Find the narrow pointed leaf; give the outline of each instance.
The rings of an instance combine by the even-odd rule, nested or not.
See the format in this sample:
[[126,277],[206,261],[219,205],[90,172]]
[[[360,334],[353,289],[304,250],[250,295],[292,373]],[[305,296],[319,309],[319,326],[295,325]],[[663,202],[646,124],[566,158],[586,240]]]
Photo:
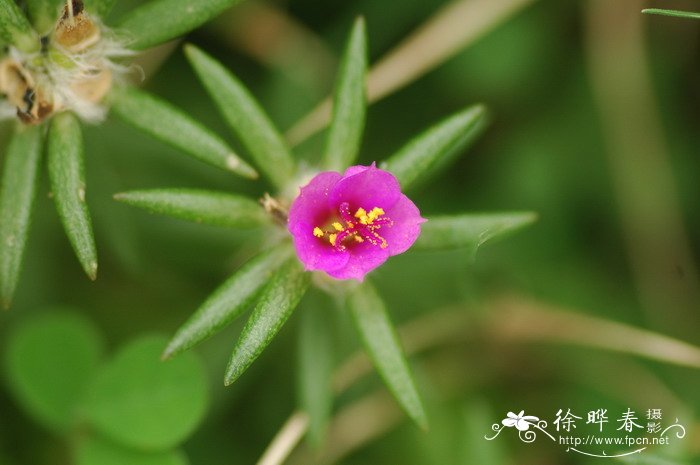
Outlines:
[[28,127],[20,126],[12,138],[6,153],[0,188],[0,306],[6,308],[10,305],[18,280],[21,269],[22,260],[29,229],[32,209],[37,189],[38,173],[41,162],[41,130],[39,126]]
[[57,211],[69,240],[85,272],[92,280],[96,279],[97,269],[97,255],[90,216],[85,199],[84,162],[84,154],[82,137],[79,120],[71,113],[63,112],[52,119],[48,137],[48,168],[52,191]]
[[176,189],[157,189],[133,191],[117,194],[113,197],[118,201],[147,210],[152,213],[161,214],[193,222],[235,228],[250,228],[269,223],[269,217],[258,203],[245,197],[225,193],[193,189],[174,188]]
[[315,305],[302,308],[301,325],[298,333],[299,343],[298,347],[299,353],[298,387],[300,406],[309,416],[309,438],[313,446],[319,447],[322,443],[326,427],[331,414],[333,395],[331,385],[331,379],[333,367],[333,342],[329,308]]
[[333,105],[333,115],[329,131],[323,165],[328,169],[341,172],[353,163],[357,156],[361,143],[365,120],[366,108],[366,87],[367,49],[365,23],[363,18],[358,18],[355,22],[351,35],[349,39],[339,68]]
[[225,384],[230,385],[244,372],[271,342],[296,307],[306,291],[310,282],[310,273],[306,272],[296,258],[291,258],[273,277],[264,289],[256,306],[241,334],[231,357],[226,371]]
[[26,0],[27,8],[31,19],[35,29],[41,34],[49,33],[59,18],[60,13],[65,1],[63,0]]
[[129,124],[182,151],[202,161],[235,173],[245,177],[254,179],[258,176],[255,170],[242,160],[238,156],[220,137],[206,127],[166,101],[132,87],[128,87],[115,94],[112,110],[117,116]]
[[162,357],[168,358],[191,348],[220,330],[248,309],[259,292],[284,262],[293,253],[289,244],[282,244],[263,253],[250,260],[226,281],[211,295],[176,333],[170,341]]
[[389,390],[409,417],[423,429],[427,429],[427,418],[414,381],[394,327],[390,320],[384,303],[376,290],[366,281],[352,292],[348,300],[348,305],[360,337],[369,357]]
[[283,139],[264,111],[243,84],[217,61],[192,45],[185,45],[185,53],[196,73],[228,124],[245,146],[264,175],[278,188],[284,188],[289,180],[295,175],[295,163],[290,152]]
[[138,50],[146,49],[183,35],[210,20],[228,8],[239,2],[241,0],[151,0],[146,3],[134,9],[119,22],[119,29],[134,38],[133,42],[129,44],[131,48]]
[[487,112],[485,107],[481,105],[475,105],[451,116],[431,127],[410,141],[402,148],[383,163],[382,168],[392,172],[398,179],[403,189],[408,189],[428,179],[438,171],[450,163],[468,147],[481,133],[486,126],[487,118]]
[[421,235],[413,246],[413,250],[434,250],[458,248],[470,248],[475,252],[480,246],[489,241],[505,236],[533,223],[537,217],[535,213],[529,212],[513,212],[511,213],[489,213],[431,217],[427,222],[421,225]]
[[690,19],[700,19],[700,13],[696,12],[690,12],[674,10],[662,9],[657,9],[654,8],[650,9],[645,9],[641,12],[647,14],[652,14],[668,16],[685,18]]
[[86,6],[86,10],[91,14],[97,15],[104,20],[112,9],[117,0],[83,0]]
[[0,0],[0,40],[8,44],[12,44],[23,52],[34,52],[40,49],[40,44],[39,38],[22,11],[13,0]]

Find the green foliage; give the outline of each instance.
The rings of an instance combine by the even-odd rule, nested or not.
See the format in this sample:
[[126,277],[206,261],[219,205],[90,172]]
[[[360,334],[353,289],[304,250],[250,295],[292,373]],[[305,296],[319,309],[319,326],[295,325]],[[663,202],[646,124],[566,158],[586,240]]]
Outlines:
[[225,141],[200,123],[169,103],[145,92],[132,87],[127,87],[116,93],[112,107],[112,111],[124,121],[141,130],[205,162],[248,178],[256,178],[257,174],[255,170],[237,156]]
[[484,130],[487,120],[487,112],[485,107],[481,105],[474,105],[439,122],[411,140],[382,164],[382,168],[392,172],[396,176],[405,191],[425,181],[452,162],[456,156],[460,155]]
[[188,461],[183,453],[179,451],[161,451],[153,452],[141,451],[125,448],[104,438],[97,436],[89,436],[84,438],[79,442],[75,456],[75,465],[183,465],[187,465]]
[[167,358],[186,350],[209,337],[220,330],[244,312],[253,301],[263,286],[275,275],[282,262],[292,254],[291,246],[285,243],[260,254],[247,263],[219,287],[200,307],[184,325],[178,330],[169,343],[162,357]]
[[41,161],[41,127],[23,128],[19,127],[14,134],[6,153],[0,189],[0,307],[9,308],[18,281],[30,224],[32,209],[37,189],[38,172]]
[[65,112],[54,117],[51,122],[48,138],[48,168],[52,191],[58,213],[65,231],[78,258],[85,272],[93,280],[97,278],[97,254],[90,216],[86,202],[84,158],[83,142],[80,125],[75,115]]
[[29,15],[36,30],[41,34],[48,33],[55,24],[60,15],[61,9],[65,2],[62,0],[27,0],[26,3]]
[[309,415],[309,440],[316,448],[322,444],[326,427],[331,414],[333,401],[333,394],[331,386],[331,379],[334,362],[334,343],[332,334],[331,317],[332,308],[307,306],[301,310],[301,322],[298,334],[298,352],[299,366],[297,375],[298,383],[298,395],[300,407]]
[[6,363],[10,385],[15,395],[27,411],[36,421],[60,434],[67,434],[78,420],[86,390],[98,367],[102,351],[102,339],[90,322],[76,314],[66,313],[61,309],[52,309],[51,313],[31,319],[18,328],[12,335],[7,348]]
[[117,0],[84,0],[88,12],[97,14],[99,16],[103,19],[107,16],[117,2]]
[[134,9],[118,23],[119,28],[129,35],[133,37],[133,41],[130,45],[133,49],[142,50],[178,37],[201,25],[238,2],[240,0],[199,0],[194,2],[190,0],[150,0],[150,1]]
[[12,44],[20,50],[26,52],[37,52],[40,46],[39,38],[32,28],[31,25],[21,10],[13,0],[0,0],[0,40],[8,44]]
[[323,163],[325,169],[337,171],[342,171],[353,163],[357,157],[361,143],[365,120],[366,106],[366,86],[367,46],[365,22],[363,18],[358,18],[354,25],[339,67],[333,106],[333,115],[328,134],[327,143]]
[[348,307],[351,313],[361,340],[369,357],[389,390],[409,417],[423,429],[427,429],[428,423],[426,415],[407,362],[405,358],[396,332],[390,320],[384,303],[374,288],[366,282],[352,291],[348,299]]
[[141,337],[125,347],[108,363],[101,362],[103,339],[88,320],[76,313],[68,313],[61,308],[49,311],[22,324],[10,336],[5,359],[9,384],[14,395],[27,412],[39,423],[61,435],[73,446],[77,465],[108,465],[112,464],[151,465],[187,465],[187,460],[182,452],[172,449],[188,436],[203,418],[208,398],[206,373],[194,354],[187,354],[173,361],[161,363],[159,356],[166,342],[164,338],[156,336]]
[[163,337],[152,336],[137,340],[122,349],[111,362],[102,368],[91,385],[86,405],[86,412],[90,421],[104,434],[113,440],[136,449],[151,450],[162,450],[175,446],[187,437],[196,427],[205,413],[208,395],[204,368],[193,354],[187,354],[167,362],[160,362],[160,356],[167,342]]
[[244,372],[269,344],[292,313],[305,293],[310,282],[310,274],[305,272],[298,260],[294,257],[284,265],[265,287],[253,312],[246,324],[232,353],[225,375],[225,384],[230,385]]
[[457,248],[469,248],[475,252],[480,246],[489,241],[503,237],[531,224],[537,219],[536,214],[529,212],[515,212],[513,213],[495,213],[465,214],[449,216],[431,216],[427,222],[421,225],[421,235],[413,246],[417,250],[435,250]]
[[114,195],[115,199],[130,205],[142,208],[153,213],[161,214],[193,222],[235,228],[251,228],[269,224],[270,218],[258,203],[245,197],[224,193],[192,189],[152,189],[126,192]]
[[284,188],[296,173],[295,162],[282,137],[256,100],[239,80],[218,62],[195,46],[187,44],[185,48],[185,54],[200,80],[226,121],[243,143],[264,175],[278,188]]
[[651,8],[642,10],[642,13],[648,14],[652,14],[668,16],[684,18],[691,19],[700,19],[700,13],[692,12],[680,11],[676,10],[662,9]]

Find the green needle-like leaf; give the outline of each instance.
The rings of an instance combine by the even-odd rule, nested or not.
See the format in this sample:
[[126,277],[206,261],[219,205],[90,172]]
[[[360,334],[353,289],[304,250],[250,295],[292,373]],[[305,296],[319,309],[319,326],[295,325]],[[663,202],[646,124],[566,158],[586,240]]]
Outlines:
[[328,170],[342,171],[353,163],[356,158],[360,148],[365,121],[366,107],[366,83],[367,49],[365,23],[363,18],[358,18],[355,22],[351,35],[349,39],[339,68],[333,106],[333,115],[329,131],[323,164]]
[[48,171],[56,207],[65,231],[78,258],[84,270],[91,280],[96,279],[97,271],[97,255],[90,217],[85,198],[84,163],[84,154],[82,137],[79,120],[71,113],[65,112],[57,115],[52,119],[48,137]]
[[298,384],[300,407],[309,415],[309,439],[314,446],[319,446],[322,442],[326,427],[331,413],[333,396],[331,385],[331,379],[333,367],[333,349],[332,330],[330,318],[330,308],[313,305],[301,309],[301,325],[298,333],[299,347],[299,359]]
[[174,335],[163,354],[163,358],[168,358],[189,349],[219,331],[244,312],[251,304],[262,288],[272,277],[281,265],[291,256],[293,252],[289,244],[282,244],[263,253],[252,259],[244,265],[212,294]]
[[258,167],[277,188],[284,188],[296,172],[295,162],[282,137],[258,103],[242,83],[217,61],[192,45],[185,45],[185,52],[187,57],[210,96],[229,125],[243,143],[254,159]]
[[203,190],[175,188],[177,189],[158,189],[133,191],[117,194],[113,197],[119,201],[134,206],[142,208],[152,213],[161,214],[193,222],[235,228],[251,228],[269,223],[269,217],[258,203],[245,197],[224,193]]
[[208,400],[207,376],[203,365],[193,352],[163,363],[159,358],[167,340],[159,336],[144,336],[130,343],[97,373],[89,389],[86,404],[85,413],[91,425],[109,438],[123,445],[142,450],[163,450],[176,446],[190,435],[204,417]]
[[134,9],[119,22],[119,29],[133,37],[133,42],[128,45],[132,48],[138,50],[146,49],[183,35],[212,19],[229,7],[239,2],[240,0],[152,0]]
[[642,10],[642,13],[648,14],[652,14],[668,16],[684,18],[691,19],[700,19],[700,13],[694,12],[689,12],[674,10],[662,9],[658,9],[653,8]]
[[9,308],[20,274],[23,254],[29,230],[32,209],[37,188],[37,177],[41,159],[41,127],[37,126],[29,127],[19,126],[9,145],[5,158],[0,189],[0,307]]
[[409,417],[423,429],[427,429],[427,418],[407,362],[402,351],[396,331],[389,318],[385,305],[378,293],[368,282],[364,283],[353,291],[348,300],[348,305],[363,344],[368,355],[389,390]]
[[430,217],[428,221],[421,225],[421,234],[413,247],[414,250],[434,250],[458,248],[470,248],[475,252],[482,245],[488,241],[505,236],[533,223],[537,217],[535,213],[529,212],[513,212],[511,213],[488,213]]
[[49,313],[31,319],[18,328],[10,337],[6,356],[9,385],[13,393],[29,414],[42,425],[60,434],[67,434],[78,424],[79,413],[87,388],[97,370],[102,351],[103,343],[100,335],[89,321],[77,314],[63,312],[59,309],[52,308]]
[[423,182],[450,163],[459,155],[473,142],[486,126],[487,118],[487,109],[481,105],[474,105],[445,119],[428,129],[410,141],[402,148],[383,163],[382,168],[392,172],[398,179],[403,189],[408,189],[419,183]]
[[230,385],[245,371],[270,343],[296,307],[306,291],[310,282],[310,273],[306,272],[296,258],[291,258],[273,277],[262,292],[260,299],[244,328],[233,352],[226,371],[225,384]]
[[104,20],[112,9],[117,0],[84,0],[86,7],[87,12],[91,14],[95,14]]
[[3,42],[13,45],[23,52],[31,53],[39,50],[40,46],[39,37],[34,31],[30,23],[21,10],[13,0],[0,0],[0,38]]
[[34,27],[40,34],[48,34],[54,26],[59,17],[62,7],[66,2],[63,0],[26,0],[27,8]]
[[115,94],[112,111],[123,120],[129,124],[169,144],[202,161],[254,180],[258,176],[255,170],[237,156],[233,150],[220,137],[203,125],[169,103],[161,99],[133,87],[128,87]]

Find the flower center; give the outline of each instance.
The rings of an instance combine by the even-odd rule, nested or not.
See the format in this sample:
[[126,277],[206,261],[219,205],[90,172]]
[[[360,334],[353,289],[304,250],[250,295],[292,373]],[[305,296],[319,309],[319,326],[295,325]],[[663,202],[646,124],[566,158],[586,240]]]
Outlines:
[[313,235],[319,238],[323,238],[327,237],[330,244],[338,251],[343,251],[347,248],[345,243],[349,241],[354,241],[358,243],[368,242],[374,246],[378,246],[383,249],[388,247],[387,241],[377,232],[384,226],[390,227],[394,224],[390,218],[386,217],[383,209],[379,207],[374,207],[368,212],[362,208],[358,208],[354,214],[351,213],[349,203],[343,202],[339,207],[340,221],[333,222],[330,228],[325,230],[318,226],[314,228]]

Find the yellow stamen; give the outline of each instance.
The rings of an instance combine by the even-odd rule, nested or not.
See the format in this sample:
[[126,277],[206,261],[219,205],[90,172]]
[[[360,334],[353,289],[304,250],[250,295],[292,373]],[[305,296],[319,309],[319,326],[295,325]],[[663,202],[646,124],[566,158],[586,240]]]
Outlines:
[[329,237],[329,241],[332,246],[335,246],[336,244],[337,234],[330,234]]
[[353,236],[355,241],[359,243],[365,242],[363,241],[365,240],[361,237],[357,235],[355,235]]
[[324,232],[318,227],[315,227],[313,231],[313,235],[316,237],[320,238],[324,236]]
[[354,216],[357,218],[362,218],[362,217],[367,215],[367,211],[362,208],[359,208],[356,212]]
[[344,229],[340,223],[338,222],[334,222],[332,225],[335,230],[341,232],[344,230]]
[[377,219],[379,217],[385,214],[385,212],[382,208],[376,207],[371,210],[367,216],[368,216],[369,220],[370,223]]

